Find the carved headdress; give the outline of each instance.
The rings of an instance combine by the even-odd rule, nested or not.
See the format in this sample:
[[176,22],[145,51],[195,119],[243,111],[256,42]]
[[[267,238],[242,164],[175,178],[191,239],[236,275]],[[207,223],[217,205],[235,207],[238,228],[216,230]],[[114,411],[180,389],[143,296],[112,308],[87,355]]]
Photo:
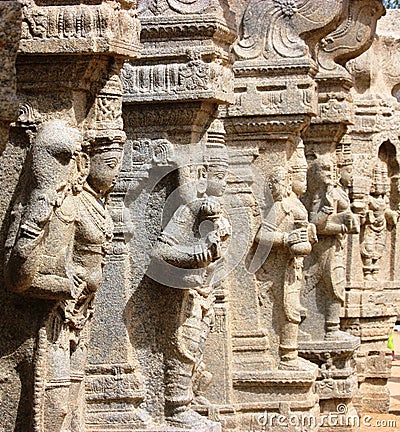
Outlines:
[[207,135],[207,141],[204,152],[203,159],[204,164],[208,166],[223,166],[227,167],[229,162],[228,152],[225,143],[225,135],[226,133],[222,121],[215,119],[211,124],[208,130]]

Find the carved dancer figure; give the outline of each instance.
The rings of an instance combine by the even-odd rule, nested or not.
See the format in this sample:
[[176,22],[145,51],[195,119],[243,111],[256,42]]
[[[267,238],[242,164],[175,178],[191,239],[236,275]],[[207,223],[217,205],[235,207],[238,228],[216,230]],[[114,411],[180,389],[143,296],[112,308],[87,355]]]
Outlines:
[[363,262],[364,279],[372,280],[376,279],[380,269],[379,262],[386,248],[386,232],[392,230],[397,223],[399,216],[398,212],[391,210],[389,201],[390,185],[387,164],[380,159],[376,161],[373,170],[372,183],[366,206],[361,233],[361,254]]
[[[223,195],[226,187],[226,176],[228,163],[225,146],[222,141],[210,142],[210,131],[203,165],[197,169],[197,198],[187,204],[181,205],[174,214],[162,233],[153,252],[154,256],[159,262],[170,265],[171,280],[175,279],[175,286],[184,290],[183,299],[173,335],[165,355],[165,409],[167,422],[175,426],[192,429],[215,426],[216,423],[202,416],[190,408],[194,395],[205,388],[211,382],[211,374],[204,369],[203,352],[213,318],[213,308],[214,300],[213,289],[218,268],[221,264],[223,243],[229,238],[231,229],[229,222],[224,216],[219,198]],[[210,128],[220,127],[217,119]]]
[[120,143],[115,146],[93,146],[87,154],[80,149],[82,138],[77,130],[68,127],[61,122],[53,121],[39,127],[37,135],[32,145],[32,187],[17,230],[13,245],[7,265],[10,286],[15,292],[45,299],[49,309],[39,331],[35,356],[34,403],[34,431],[84,431],[83,412],[83,381],[89,330],[88,324],[93,313],[93,297],[102,280],[103,259],[112,237],[112,221],[104,205],[104,198],[110,190],[119,171],[122,151]]
[[351,211],[347,190],[351,182],[351,161],[344,159],[338,162],[339,174],[339,180],[337,184],[333,184],[333,166],[330,156],[324,154],[311,162],[309,168],[308,184],[311,189],[311,198],[309,220],[317,226],[318,243],[314,246],[312,256],[314,264],[307,269],[307,278],[317,278],[317,283],[324,290],[326,304],[325,327],[325,339],[332,340],[347,338],[347,334],[339,330],[340,324],[340,310],[344,299],[345,279],[344,246],[346,235],[359,232],[359,225],[357,217]]
[[272,246],[270,253],[257,276],[259,280],[272,282],[272,288],[279,304],[283,304],[283,321],[280,331],[280,360],[279,369],[304,370],[309,366],[309,362],[298,357],[298,331],[301,320],[305,313],[305,309],[300,305],[300,292],[302,285],[303,258],[311,252],[312,244],[316,241],[315,228],[308,221],[308,214],[298,197],[305,192],[305,175],[301,166],[295,161],[292,167],[292,180],[284,167],[275,168],[270,175],[268,181],[268,186],[274,202],[268,212],[268,216],[260,228],[254,240],[262,246]]

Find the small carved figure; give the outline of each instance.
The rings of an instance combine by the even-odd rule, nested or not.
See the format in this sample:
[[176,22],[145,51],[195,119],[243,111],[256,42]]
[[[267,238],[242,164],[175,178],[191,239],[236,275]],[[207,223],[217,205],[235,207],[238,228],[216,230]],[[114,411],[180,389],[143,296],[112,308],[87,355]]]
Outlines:
[[363,262],[364,279],[371,280],[376,279],[380,269],[379,262],[386,248],[386,236],[388,229],[390,232],[397,223],[399,216],[399,212],[391,210],[389,201],[390,185],[387,164],[379,158],[374,165],[372,177],[372,183],[365,211],[363,215],[363,223],[361,233],[361,254]]
[[310,189],[311,203],[309,203],[310,212],[309,219],[317,227],[318,243],[314,246],[312,256],[314,264],[307,269],[307,277],[312,279],[313,273],[317,274],[318,285],[324,290],[326,306],[325,317],[325,339],[332,340],[347,338],[347,334],[339,330],[340,324],[340,309],[344,300],[345,278],[344,245],[346,234],[351,234],[359,232],[359,223],[357,218],[351,211],[347,190],[351,182],[351,160],[345,158],[338,161],[339,181],[335,186],[333,179],[333,164],[328,154],[318,157],[310,163],[309,169],[308,184]]
[[306,172],[296,156],[291,169],[291,179],[286,169],[282,167],[275,168],[269,176],[268,186],[274,202],[268,212],[268,216],[260,228],[254,240],[262,246],[272,246],[270,253],[258,275],[259,280],[273,280],[273,289],[276,296],[281,300],[276,302],[283,305],[283,320],[280,331],[280,369],[299,370],[307,369],[309,362],[298,357],[298,335],[299,325],[306,311],[300,304],[300,294],[302,282],[303,258],[311,252],[312,245],[316,240],[315,227],[308,222],[308,213],[298,197],[304,193],[306,188]]
[[[170,266],[171,279],[175,286],[184,290],[182,303],[172,339],[165,354],[165,404],[166,420],[174,426],[192,429],[215,426],[215,422],[207,419],[190,408],[194,395],[203,391],[211,381],[211,374],[204,369],[203,352],[213,318],[213,307],[214,301],[213,288],[217,277],[216,273],[221,263],[223,244],[230,236],[230,224],[223,214],[223,209],[219,199],[226,189],[227,159],[225,145],[219,142],[213,142],[209,139],[203,164],[197,169],[197,197],[192,201],[179,207],[174,214],[162,233],[152,253],[161,267]],[[217,119],[210,128],[211,130],[221,124]]]
[[118,136],[112,144],[94,145],[86,152],[82,151],[80,133],[57,120],[40,126],[32,147],[32,187],[7,264],[10,286],[15,292],[45,299],[50,308],[39,331],[35,356],[34,403],[34,430],[40,432],[73,430],[78,432],[84,430],[84,391],[83,382],[89,331],[89,323],[93,313],[93,298],[101,283],[105,255],[111,241],[113,225],[104,201],[111,189],[120,169],[122,154],[122,136]]

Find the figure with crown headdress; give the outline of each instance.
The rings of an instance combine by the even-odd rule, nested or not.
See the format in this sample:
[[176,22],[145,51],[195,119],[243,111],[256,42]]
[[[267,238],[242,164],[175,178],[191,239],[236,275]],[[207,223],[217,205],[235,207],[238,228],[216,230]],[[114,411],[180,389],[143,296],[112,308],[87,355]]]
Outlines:
[[389,200],[390,186],[387,163],[378,158],[374,164],[372,176],[372,182],[365,212],[363,212],[363,221],[360,238],[361,244],[361,255],[363,263],[363,269],[365,280],[376,280],[380,267],[379,262],[383,255],[386,248],[386,233],[396,225],[399,217],[399,213],[391,209]]
[[312,368],[311,364],[298,356],[298,339],[299,325],[306,312],[300,303],[300,294],[303,281],[303,259],[311,252],[312,244],[317,241],[315,226],[308,222],[308,213],[299,198],[306,191],[306,181],[307,165],[304,154],[304,147],[300,139],[289,163],[289,169],[280,166],[273,169],[268,178],[268,189],[266,193],[272,195],[273,202],[271,208],[267,208],[267,214],[254,240],[262,247],[271,247],[271,251],[257,274],[258,279],[272,284],[272,289],[277,299],[277,305],[282,305],[282,311],[283,319],[281,320],[279,352],[280,359],[279,368],[286,370],[306,370]]
[[317,156],[309,162],[308,179],[308,193],[304,201],[309,211],[309,220],[317,227],[318,242],[314,247],[312,253],[307,261],[306,280],[310,280],[324,291],[325,307],[325,340],[332,340],[348,339],[350,336],[340,330],[340,314],[345,292],[345,276],[344,247],[347,234],[359,233],[359,224],[357,216],[352,213],[348,193],[352,178],[352,159],[348,146],[337,150],[337,180],[335,184],[335,176],[334,165],[330,155],[323,155]]
[[221,269],[224,244],[230,236],[231,230],[230,223],[226,217],[220,200],[226,189],[226,179],[228,164],[227,150],[224,144],[224,131],[222,122],[214,120],[209,129],[202,162],[193,166],[196,178],[188,185],[196,189],[189,200],[190,193],[186,192],[185,196],[186,202],[179,206],[161,234],[153,251],[153,261],[159,270],[163,268],[164,275],[168,274],[168,280],[163,284],[182,290],[182,301],[164,357],[165,367],[165,408],[166,420],[173,426],[193,429],[202,428],[209,429],[219,425],[194,411],[189,407],[195,395],[206,404],[207,402],[202,394],[210,383],[212,376],[205,368],[203,360],[203,352],[213,319],[213,307],[215,299],[213,290],[218,278],[218,273]]

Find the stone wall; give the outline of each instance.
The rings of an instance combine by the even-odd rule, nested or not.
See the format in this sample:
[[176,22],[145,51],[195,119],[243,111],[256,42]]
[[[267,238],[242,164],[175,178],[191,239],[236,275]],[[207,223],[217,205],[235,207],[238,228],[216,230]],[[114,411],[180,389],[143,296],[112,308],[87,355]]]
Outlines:
[[[125,0],[121,1],[23,0],[0,2],[0,49],[3,54],[0,97],[1,256],[0,289],[3,335],[0,347],[0,430],[28,432],[149,430],[172,431],[355,430],[350,421],[337,428],[325,421],[330,415],[355,416],[365,412],[388,412],[391,359],[386,343],[399,311],[397,225],[400,213],[398,112],[400,73],[397,69],[399,13],[385,10],[380,0]],[[306,419],[302,429],[277,423],[277,419]]]

